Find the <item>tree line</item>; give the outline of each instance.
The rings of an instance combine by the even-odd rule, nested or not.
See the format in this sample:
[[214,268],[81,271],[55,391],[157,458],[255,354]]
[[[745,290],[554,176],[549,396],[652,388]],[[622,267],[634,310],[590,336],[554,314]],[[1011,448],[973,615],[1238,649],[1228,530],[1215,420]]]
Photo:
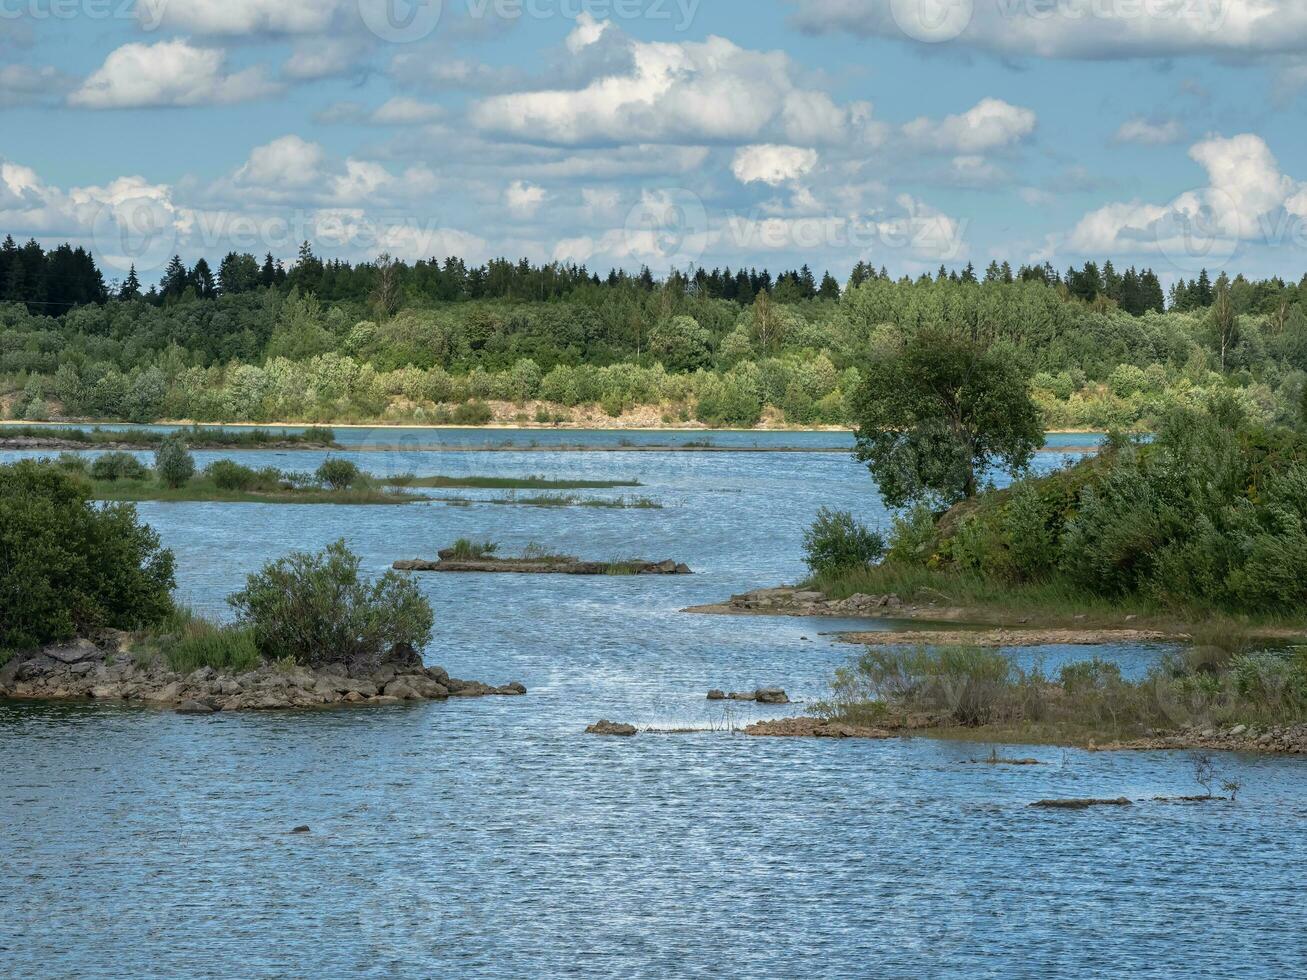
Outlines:
[[[604,277],[583,265],[498,258],[477,266],[455,256],[405,263],[384,255],[372,262],[353,263],[319,257],[307,240],[290,266],[268,252],[261,260],[251,253],[228,252],[215,267],[203,256],[188,267],[177,254],[169,261],[158,284],[144,285],[133,266],[122,279],[108,281],[88,250],[65,243],[48,251],[32,238],[20,247],[11,234],[0,245],[0,302],[23,302],[31,312],[58,315],[82,305],[139,299],[160,307],[188,298],[213,299],[270,289],[312,293],[325,302],[355,302],[376,305],[384,316],[406,305],[494,300],[547,302],[579,297],[593,305],[595,295],[606,291],[651,293],[668,290],[750,307],[762,293],[782,304],[839,300],[845,291],[872,280],[891,281],[889,270],[860,260],[842,283],[828,270],[819,277],[808,264],[773,275],[769,269],[698,268],[687,274],[675,269],[660,279],[646,266],[634,273],[613,268]],[[1215,302],[1215,283],[1206,269],[1192,283],[1181,279],[1166,295],[1154,270],[1131,267],[1120,273],[1111,260],[1058,272],[1051,264],[1014,266],[993,260],[982,275],[969,262],[963,269],[940,268],[933,281],[961,284],[1040,282],[1086,303],[1114,306],[1137,317],[1151,311],[1206,309]],[[1281,279],[1251,280],[1238,274],[1231,282],[1235,290],[1257,294],[1240,312],[1271,312],[1270,305],[1290,287]]]

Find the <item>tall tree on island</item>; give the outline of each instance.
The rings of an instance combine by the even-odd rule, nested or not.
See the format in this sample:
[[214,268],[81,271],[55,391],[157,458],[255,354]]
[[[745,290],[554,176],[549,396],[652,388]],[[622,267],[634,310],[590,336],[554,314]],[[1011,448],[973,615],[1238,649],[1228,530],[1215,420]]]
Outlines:
[[928,325],[909,335],[897,337],[860,368],[863,380],[853,399],[853,416],[857,424],[855,458],[868,465],[888,506],[899,507],[914,502],[949,505],[977,494],[980,475],[995,466],[1013,474],[1024,470],[1044,440],[1040,414],[1028,391],[1029,380],[1011,350],[992,344],[972,333]]

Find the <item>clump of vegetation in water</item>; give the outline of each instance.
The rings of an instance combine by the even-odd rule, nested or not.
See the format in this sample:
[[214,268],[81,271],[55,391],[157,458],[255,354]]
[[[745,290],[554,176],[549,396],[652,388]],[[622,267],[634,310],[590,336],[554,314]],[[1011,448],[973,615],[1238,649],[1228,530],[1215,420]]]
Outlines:
[[885,552],[885,542],[882,536],[855,519],[849,511],[838,511],[824,507],[819,510],[815,523],[804,532],[803,541],[806,565],[816,575],[840,573],[869,566],[882,558]]
[[315,668],[329,662],[346,663],[373,660],[394,646],[405,644],[419,650],[430,641],[434,620],[432,608],[410,579],[390,571],[374,582],[360,575],[361,561],[341,540],[318,553],[297,552],[269,564],[249,578],[245,588],[228,599],[237,614],[239,626],[250,630],[260,653],[269,660],[288,659]]
[[171,439],[178,439],[192,447],[221,448],[258,448],[268,445],[301,445],[319,447],[335,446],[335,434],[331,428],[310,427],[298,432],[276,432],[259,428],[230,430],[193,426],[167,431],[144,429],[105,429],[98,426],[90,429],[60,426],[7,426],[0,428],[0,438],[18,438],[85,443],[88,448],[103,444],[126,444],[145,448],[156,447]]
[[1117,664],[1097,658],[1064,665],[1055,677],[1046,677],[1039,668],[1023,669],[1007,654],[987,648],[953,646],[934,648],[871,647],[835,674],[832,698],[813,707],[823,717],[861,725],[923,724],[937,728],[972,728],[995,726],[1054,740],[1084,741],[1095,738],[1139,738],[1154,730],[1232,725],[1291,725],[1307,721],[1307,648],[1259,651],[1197,666],[1188,652],[1169,656],[1137,681],[1125,678]]
[[491,540],[487,540],[478,542],[467,538],[460,538],[449,548],[450,558],[457,560],[480,560],[494,557],[499,549],[499,544]]
[[93,505],[85,483],[49,461],[28,461],[0,466],[0,614],[0,650],[67,639],[103,627],[137,629],[157,622],[172,609],[170,592],[175,582],[173,553],[161,547],[157,534],[139,522],[134,506],[123,504]]
[[385,481],[393,485],[408,487],[437,488],[527,490],[556,490],[609,489],[640,486],[639,481],[614,480],[548,479],[542,476],[512,477],[498,477],[476,476],[457,477],[443,476],[417,477],[411,474],[404,474]]

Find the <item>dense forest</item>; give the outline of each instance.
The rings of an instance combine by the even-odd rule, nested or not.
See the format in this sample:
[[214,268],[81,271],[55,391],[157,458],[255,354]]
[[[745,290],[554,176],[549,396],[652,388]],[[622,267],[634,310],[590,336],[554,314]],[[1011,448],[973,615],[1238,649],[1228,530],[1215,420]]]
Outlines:
[[352,264],[319,258],[307,242],[289,267],[273,258],[230,253],[213,267],[202,258],[190,268],[174,257],[159,283],[145,288],[133,270],[123,281],[108,281],[87,251],[66,245],[51,250],[7,238],[0,247],[0,403],[8,417],[226,421],[562,421],[587,408],[612,419],[635,411],[651,422],[846,424],[848,399],[870,352],[896,334],[945,323],[1007,347],[1026,373],[1048,426],[1099,428],[1145,424],[1167,405],[1204,402],[1216,393],[1234,393],[1258,418],[1296,422],[1307,377],[1307,277],[1300,283],[1207,274],[1175,284],[1166,296],[1154,271],[1092,263],[1066,271],[996,262],[909,280],[860,262],[841,284],[830,272],[703,269],[656,278],[649,269],[600,275],[581,266],[496,260],[474,268],[460,259]]

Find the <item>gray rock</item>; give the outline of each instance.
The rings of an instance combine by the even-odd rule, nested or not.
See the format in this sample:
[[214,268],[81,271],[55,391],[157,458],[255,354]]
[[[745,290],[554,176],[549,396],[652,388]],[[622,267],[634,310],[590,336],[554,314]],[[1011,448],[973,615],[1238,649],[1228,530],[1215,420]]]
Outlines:
[[105,659],[106,654],[87,639],[77,639],[67,644],[57,645],[44,648],[42,654],[60,663],[70,665],[85,661],[96,661]]
[[391,682],[385,687],[384,692],[385,696],[402,700],[419,700],[423,697],[416,690],[403,680],[398,679]]
[[628,737],[636,735],[637,731],[633,725],[621,723],[614,723],[607,720],[602,720],[587,727],[586,733],[604,736],[615,736]]
[[1240,723],[1230,730],[1229,734],[1233,737],[1237,737],[1242,735],[1248,730],[1246,725]]
[[713,689],[708,692],[707,696],[707,700],[714,701],[726,700],[726,695],[724,691],[717,689]]
[[758,703],[767,704],[787,704],[791,702],[785,691],[779,688],[766,688],[755,691],[755,699]]
[[195,715],[204,715],[214,713],[215,708],[204,702],[196,700],[189,700],[184,702],[177,707],[176,712],[180,714]]

